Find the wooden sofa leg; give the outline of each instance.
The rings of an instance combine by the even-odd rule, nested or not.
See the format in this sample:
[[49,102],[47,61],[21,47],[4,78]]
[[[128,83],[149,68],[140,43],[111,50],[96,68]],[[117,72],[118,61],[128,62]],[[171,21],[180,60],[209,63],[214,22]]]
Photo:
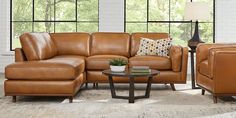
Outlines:
[[12,102],[16,102],[16,96],[12,96]]
[[93,83],[93,89],[95,89],[95,83]]
[[86,81],[85,86],[86,90],[88,87],[88,83]]
[[173,83],[170,83],[170,85],[173,91],[176,91],[175,86]]
[[72,103],[73,101],[73,96],[69,96],[69,103]]
[[206,90],[202,89],[202,95],[205,95],[205,91]]
[[96,83],[96,89],[98,89],[98,83]]
[[217,96],[213,95],[213,99],[214,103],[217,103]]

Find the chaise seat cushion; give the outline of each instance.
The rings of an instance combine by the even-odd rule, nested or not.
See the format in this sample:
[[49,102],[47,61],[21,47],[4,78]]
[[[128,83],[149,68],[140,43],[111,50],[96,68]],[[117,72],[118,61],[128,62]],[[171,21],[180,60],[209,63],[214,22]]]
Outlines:
[[5,69],[5,75],[7,79],[12,80],[69,80],[74,79],[80,74],[85,71],[84,70],[85,66],[84,57],[80,56],[56,56],[56,57],[46,60],[35,61],[19,62],[12,64],[8,65]]
[[167,57],[155,56],[133,56],[135,57],[131,57],[129,60],[129,67],[136,66],[148,66],[152,69],[163,70],[170,70],[172,69],[171,64],[171,59]]
[[93,55],[95,56],[91,56],[87,58],[86,59],[86,69],[89,70],[102,70],[111,68],[109,66],[109,62],[111,59],[115,59],[120,58],[125,59],[127,62],[128,60],[129,59],[123,56],[115,55]]
[[208,66],[208,60],[206,60],[202,61],[199,65],[199,72],[203,75],[208,76],[206,77],[210,77]]

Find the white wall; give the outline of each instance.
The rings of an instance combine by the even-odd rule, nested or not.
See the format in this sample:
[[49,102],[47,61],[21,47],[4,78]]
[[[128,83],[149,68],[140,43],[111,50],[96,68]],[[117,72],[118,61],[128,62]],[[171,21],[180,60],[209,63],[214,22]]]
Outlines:
[[9,49],[10,33],[9,34],[10,29],[10,0],[0,0],[0,72],[4,72],[4,70],[5,66],[13,62],[14,60],[14,56],[12,56],[12,52],[9,51],[10,47]]
[[216,42],[236,42],[236,0],[216,0]]
[[[236,9],[235,4],[236,6],[236,0],[216,0],[216,42],[236,42]],[[124,28],[124,0],[100,0],[99,7],[99,21],[100,19],[99,27],[100,31],[106,31],[123,32]],[[4,67],[8,64],[14,62],[14,56],[11,56],[11,53],[7,50],[11,49],[9,47],[9,42],[10,38],[9,35],[9,31],[10,7],[9,9],[10,4],[9,0],[0,0],[0,72],[4,72]]]

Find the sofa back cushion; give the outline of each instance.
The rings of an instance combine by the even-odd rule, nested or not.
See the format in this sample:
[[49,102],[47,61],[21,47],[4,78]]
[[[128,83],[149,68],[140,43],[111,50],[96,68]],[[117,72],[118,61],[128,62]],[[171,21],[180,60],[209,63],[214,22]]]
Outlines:
[[89,56],[90,40],[90,35],[87,33],[52,33],[50,34],[58,50],[58,55],[76,55],[85,56]]
[[50,35],[47,33],[25,33],[20,36],[20,40],[22,47],[23,50],[27,59],[27,60],[31,61],[36,60],[41,60],[50,58],[55,56],[56,54],[57,56],[57,49],[54,43],[51,39]]
[[169,37],[169,34],[167,33],[133,33],[131,36],[131,56],[135,56],[138,51],[140,44],[141,37],[142,38],[156,39],[160,39],[167,38]]
[[129,51],[130,45],[130,35],[127,33],[103,33],[99,32],[101,33],[93,33],[92,36],[91,54],[92,55],[119,55],[129,57],[130,55]]

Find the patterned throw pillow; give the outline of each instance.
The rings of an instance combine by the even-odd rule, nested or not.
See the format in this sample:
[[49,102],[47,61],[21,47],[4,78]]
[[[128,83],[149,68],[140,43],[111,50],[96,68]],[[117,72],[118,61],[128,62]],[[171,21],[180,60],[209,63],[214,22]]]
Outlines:
[[152,55],[165,56],[169,56],[169,49],[171,46],[171,42],[172,42],[171,38],[161,39],[154,40],[146,38],[142,38],[140,41],[140,44],[139,49],[137,53],[137,55],[141,56],[142,55]]

